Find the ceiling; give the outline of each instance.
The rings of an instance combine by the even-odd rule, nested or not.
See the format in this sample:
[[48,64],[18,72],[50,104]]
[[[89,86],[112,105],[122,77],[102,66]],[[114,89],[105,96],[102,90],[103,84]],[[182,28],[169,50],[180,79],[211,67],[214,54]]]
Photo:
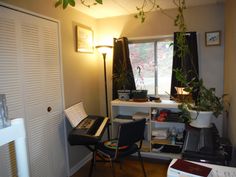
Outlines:
[[[103,5],[97,4],[99,5],[92,6],[89,8],[82,5],[81,6],[80,0],[77,0],[76,6],[75,8],[81,12],[82,12],[94,18],[104,18],[118,16],[132,14],[137,13],[136,6],[140,7],[142,4],[143,0],[103,0]],[[186,3],[187,7],[203,5],[210,4],[214,4],[224,2],[224,0],[186,0]],[[175,5],[173,4],[173,0],[157,0],[158,3],[162,9],[168,9],[175,8]],[[86,0],[86,2],[94,3],[94,0]]]

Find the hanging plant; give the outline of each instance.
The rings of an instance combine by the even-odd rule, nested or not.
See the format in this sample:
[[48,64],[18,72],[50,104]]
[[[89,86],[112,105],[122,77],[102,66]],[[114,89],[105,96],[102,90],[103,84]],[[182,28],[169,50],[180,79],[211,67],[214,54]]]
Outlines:
[[[75,0],[59,0],[55,3],[55,7],[57,7],[61,5],[62,5],[63,9],[65,9],[69,6],[67,5],[72,5],[70,6],[75,7]],[[89,8],[92,6],[99,4],[103,4],[103,0],[94,0],[94,2],[92,3],[87,3],[87,1],[85,0],[80,0],[81,4]]]

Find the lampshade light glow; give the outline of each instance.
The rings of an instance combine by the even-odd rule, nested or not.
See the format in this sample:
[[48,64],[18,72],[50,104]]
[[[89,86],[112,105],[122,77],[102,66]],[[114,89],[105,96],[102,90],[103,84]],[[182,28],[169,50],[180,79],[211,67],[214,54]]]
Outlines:
[[110,52],[112,47],[113,46],[107,45],[100,45],[96,46],[96,47],[99,53],[104,54],[106,54]]

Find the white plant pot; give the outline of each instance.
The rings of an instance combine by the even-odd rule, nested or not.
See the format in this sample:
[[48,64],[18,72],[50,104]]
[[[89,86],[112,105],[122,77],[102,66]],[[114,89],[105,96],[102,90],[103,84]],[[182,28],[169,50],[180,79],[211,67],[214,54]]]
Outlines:
[[190,124],[191,126],[199,128],[207,128],[211,126],[211,119],[213,112],[211,111],[198,111],[198,112],[194,110],[189,110],[191,118],[192,118]]

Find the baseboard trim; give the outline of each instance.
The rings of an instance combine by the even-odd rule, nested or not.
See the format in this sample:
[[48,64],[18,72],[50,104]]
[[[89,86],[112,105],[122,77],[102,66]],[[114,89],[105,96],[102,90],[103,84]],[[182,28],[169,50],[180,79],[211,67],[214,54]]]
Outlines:
[[74,174],[82,167],[89,161],[92,159],[92,153],[89,153],[86,157],[81,160],[75,165],[71,168],[70,169],[70,176],[72,176]]

